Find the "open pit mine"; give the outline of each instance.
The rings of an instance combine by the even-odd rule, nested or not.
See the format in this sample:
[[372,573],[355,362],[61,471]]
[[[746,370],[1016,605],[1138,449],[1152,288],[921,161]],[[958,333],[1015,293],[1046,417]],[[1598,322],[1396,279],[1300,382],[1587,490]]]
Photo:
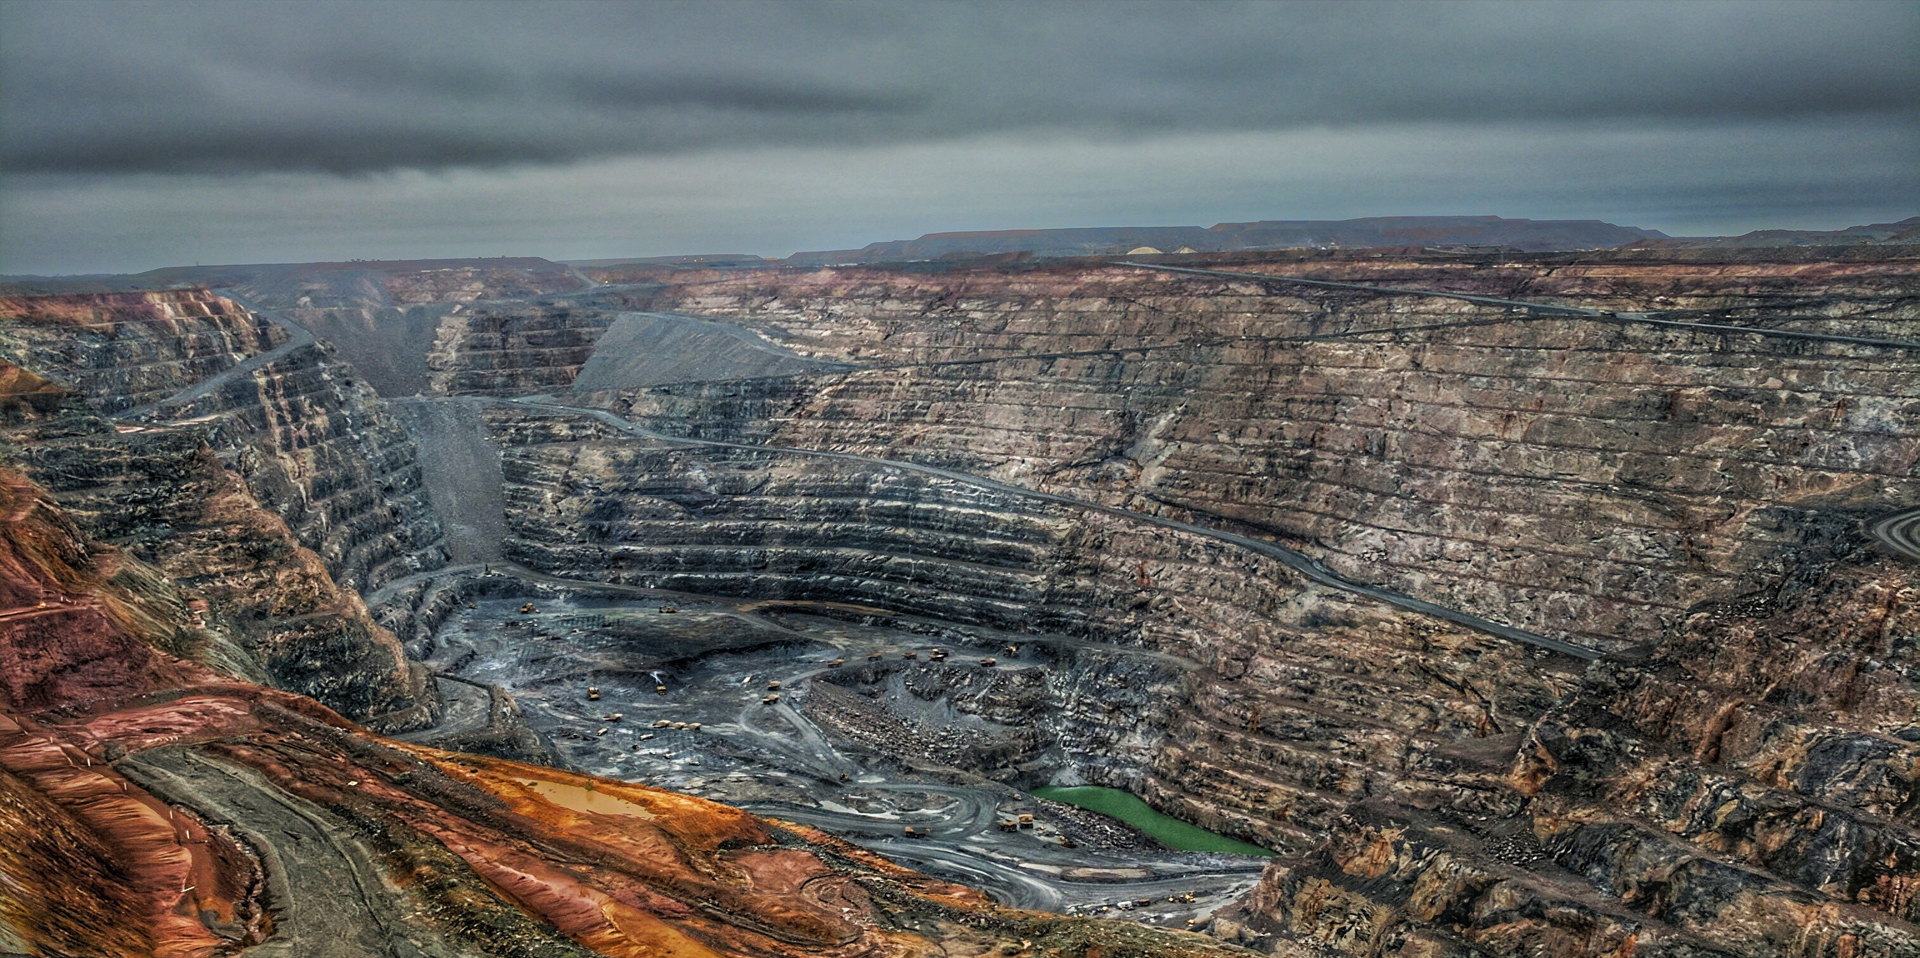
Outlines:
[[643,262],[570,266],[533,259],[204,268],[0,292],[0,954],[47,956],[1009,956],[1097,958],[1247,954],[1423,958],[1910,958],[1920,954],[1920,264],[1915,248],[1642,248],[1606,252],[1284,251],[828,266]]

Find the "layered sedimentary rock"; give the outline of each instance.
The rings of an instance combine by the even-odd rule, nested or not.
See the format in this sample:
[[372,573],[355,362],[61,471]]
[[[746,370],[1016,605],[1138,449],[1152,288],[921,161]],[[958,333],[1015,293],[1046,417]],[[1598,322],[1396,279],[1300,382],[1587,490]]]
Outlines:
[[1507,772],[1515,818],[1464,814],[1449,805],[1412,808],[1363,803],[1335,823],[1325,847],[1272,868],[1242,916],[1254,926],[1340,954],[1362,954],[1368,946],[1450,955],[1464,945],[1499,954],[1906,955],[1915,950],[1916,835],[1912,816],[1915,694],[1910,660],[1919,637],[1911,577],[1881,559],[1855,565],[1810,588],[1703,606],[1672,637],[1653,648],[1596,662],[1576,692],[1527,730]]
[[[355,590],[444,562],[437,521],[426,503],[410,441],[378,410],[369,392],[320,348],[210,293],[182,292],[19,299],[9,303],[11,318],[0,330],[14,358],[37,365],[39,378],[73,387],[58,401],[11,403],[3,434],[8,457],[54,491],[91,537],[111,543],[184,585],[206,629],[201,646],[175,652],[240,676],[315,696],[344,714],[388,728],[421,727],[438,715],[439,698],[419,667],[408,662],[394,636],[371,619]],[[92,410],[103,408],[136,417],[137,425],[107,421]]]
[[[620,273],[650,284],[504,302],[478,296],[405,330],[407,374],[459,399],[419,399],[409,421],[451,446],[438,487],[462,508],[463,561],[508,560],[563,579],[739,596],[918,631],[968,650],[969,662],[895,661],[845,668],[789,701],[870,755],[941,779],[1114,784],[1175,815],[1282,851],[1254,894],[1212,930],[1284,955],[1889,956],[1919,953],[1916,868],[1913,566],[1871,541],[1866,521],[1920,501],[1920,350],[1649,323],[1411,295],[1071,264],[1029,268]],[[367,839],[337,860],[464,861],[495,895],[599,948],[577,906],[535,899],[578,880],[496,852],[516,832],[474,808],[528,810],[583,783],[562,774],[331,737],[250,700],[222,707],[232,743],[185,754],[156,747],[126,769],[152,790],[184,776],[236,823],[262,780],[334,815],[345,800]],[[1630,251],[1596,256],[1241,257],[1229,269],[1496,296],[1768,330],[1913,341],[1915,260],[1900,253],[1818,257]],[[204,498],[250,516],[170,429],[115,436],[66,414],[58,381],[0,370],[43,443],[44,476],[177,472]],[[1368,598],[1295,561],[1165,519],[1292,544],[1341,576],[1604,651],[1596,663]],[[389,574],[387,621],[424,645],[466,587]],[[164,566],[165,524],[213,529],[153,487],[116,539]],[[290,760],[288,730],[325,742],[325,761],[385,769],[362,805],[344,782]],[[307,348],[256,323],[257,341],[229,353],[178,346],[178,368],[213,377],[267,350]],[[214,614],[208,630],[157,630],[155,643],[200,662],[241,641]],[[788,947],[821,949],[834,931],[781,910]],[[85,482],[60,488],[89,530],[107,510]],[[239,897],[212,907],[228,930],[259,927]],[[58,848],[85,875],[98,849]],[[674,933],[722,941],[699,917]],[[98,927],[103,913],[75,911],[69,928]],[[1006,646],[1018,669],[977,664]],[[637,887],[596,872],[590,889]],[[759,448],[676,443],[658,433]],[[645,309],[698,317],[636,320]]]
[[265,353],[288,342],[288,332],[203,289],[160,292],[54,296],[11,296],[0,300],[0,315],[7,319],[5,346],[13,363],[55,378],[95,399],[104,413],[119,413],[158,402],[195,383],[232,369],[248,356]]
[[203,628],[193,638],[178,638],[168,647],[176,654],[243,677],[314,696],[341,712],[386,728],[416,727],[432,722],[440,704],[425,675],[407,659],[394,636],[371,619],[358,595],[337,585],[320,556],[300,544],[286,520],[263,507],[237,475],[223,465],[198,430],[154,429],[123,433],[89,412],[76,397],[50,414],[18,419],[0,431],[9,459],[45,482],[90,537],[106,542],[178,583],[184,589],[175,599]]
[[[1516,730],[1551,702],[1556,685],[1572,683],[1571,662],[1531,658],[1523,646],[1438,625],[1305,581],[1279,562],[1206,539],[1102,513],[859,464],[741,452],[716,455],[646,449],[563,415],[500,410],[496,428],[508,444],[509,557],[556,575],[680,590],[864,605],[1022,633],[1055,635],[1166,655],[1185,663],[1163,694],[1138,703],[1112,691],[1101,670],[1062,663],[1059,683],[1002,701],[1009,690],[960,692],[928,676],[922,693],[1007,724],[1023,709],[1037,716],[1046,734],[1010,760],[1009,779],[1070,769],[1082,780],[1132,787],[1211,825],[1285,846],[1308,840],[1350,796],[1388,790],[1418,773],[1424,754],[1458,740]],[[1107,747],[1128,735],[1145,736],[1123,755]],[[1042,773],[1041,754],[1063,762]]]
[[[692,286],[688,306],[752,320],[795,349],[889,367],[841,376],[660,387],[619,398],[635,418],[670,432],[911,458],[1174,516],[1208,518],[1314,545],[1338,572],[1528,627],[1610,647],[1650,639],[1701,598],[1736,593],[1747,576],[1782,573],[1793,549],[1815,549],[1885,504],[1915,498],[1920,369],[1912,352],[1529,316],[1456,301],[1329,290],[1291,295],[1251,284],[1097,270],[964,278],[858,275],[796,279],[789,288]],[[1669,306],[1732,322],[1769,308],[1768,324],[1860,334],[1897,332],[1912,319],[1899,268],[1871,263],[1854,270],[1785,271],[1828,292],[1824,302],[1739,270],[1625,279],[1623,267],[1536,278],[1531,291],[1550,301],[1604,285],[1592,302],[1611,309],[1654,287]],[[1363,282],[1407,282],[1415,277],[1378,267],[1353,270]],[[1506,294],[1526,285],[1510,273],[1477,288]],[[1445,274],[1428,285],[1467,285]]]
[[569,387],[593,351],[593,344],[615,319],[615,314],[563,298],[533,302],[483,304],[461,312],[450,313],[438,324],[435,343],[427,356],[430,386],[439,393],[495,395],[558,389]]
[[285,519],[301,543],[320,555],[332,574],[350,589],[367,589],[445,561],[437,520],[426,501],[411,441],[381,410],[371,389],[323,345],[295,339],[287,329],[206,291],[17,298],[6,303],[0,338],[13,362],[78,390],[103,412],[199,431],[260,501]]

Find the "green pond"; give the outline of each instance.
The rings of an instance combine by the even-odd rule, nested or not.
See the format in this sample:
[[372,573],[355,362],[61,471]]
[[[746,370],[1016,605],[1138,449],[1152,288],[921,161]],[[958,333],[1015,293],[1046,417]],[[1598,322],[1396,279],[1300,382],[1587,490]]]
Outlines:
[[1030,793],[1039,798],[1068,803],[1121,820],[1152,837],[1168,847],[1176,850],[1218,852],[1253,856],[1274,857],[1275,852],[1212,832],[1156,811],[1139,798],[1125,791],[1103,787],[1083,786],[1079,787],[1046,787],[1034,789]]

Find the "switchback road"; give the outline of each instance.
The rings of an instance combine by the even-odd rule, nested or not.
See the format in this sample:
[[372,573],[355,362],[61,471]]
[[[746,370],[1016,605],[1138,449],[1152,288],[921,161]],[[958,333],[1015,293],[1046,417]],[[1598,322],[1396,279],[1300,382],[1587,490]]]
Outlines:
[[164,409],[185,404],[208,395],[236,379],[279,360],[299,349],[314,344],[316,340],[312,333],[271,311],[256,306],[232,294],[229,289],[216,292],[280,327],[289,334],[288,340],[279,346],[253,356],[164,399],[118,413],[114,418],[125,420],[143,419]]
[[1909,558],[1920,559],[1920,506],[1877,519],[1869,527],[1870,533],[1893,550]]
[[275,919],[272,939],[246,952],[260,958],[446,958],[466,953],[423,923],[413,921],[407,896],[389,883],[382,857],[362,840],[352,826],[329,811],[269,783],[257,772],[182,747],[147,750],[114,763],[117,770],[159,797],[189,807],[214,822],[231,824],[262,859],[268,905]]

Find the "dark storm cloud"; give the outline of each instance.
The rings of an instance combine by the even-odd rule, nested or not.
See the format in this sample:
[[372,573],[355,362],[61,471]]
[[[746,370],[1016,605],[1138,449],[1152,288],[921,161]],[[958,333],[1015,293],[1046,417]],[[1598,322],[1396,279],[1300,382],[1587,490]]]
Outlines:
[[1115,138],[1428,121],[1475,122],[1656,122],[1883,116],[1908,127],[1920,109],[1920,4],[1855,3],[1229,4],[369,4],[7,3],[0,8],[0,168],[10,173],[262,172],[311,170],[345,173],[542,163],[723,148],[915,143],[1007,132]]

